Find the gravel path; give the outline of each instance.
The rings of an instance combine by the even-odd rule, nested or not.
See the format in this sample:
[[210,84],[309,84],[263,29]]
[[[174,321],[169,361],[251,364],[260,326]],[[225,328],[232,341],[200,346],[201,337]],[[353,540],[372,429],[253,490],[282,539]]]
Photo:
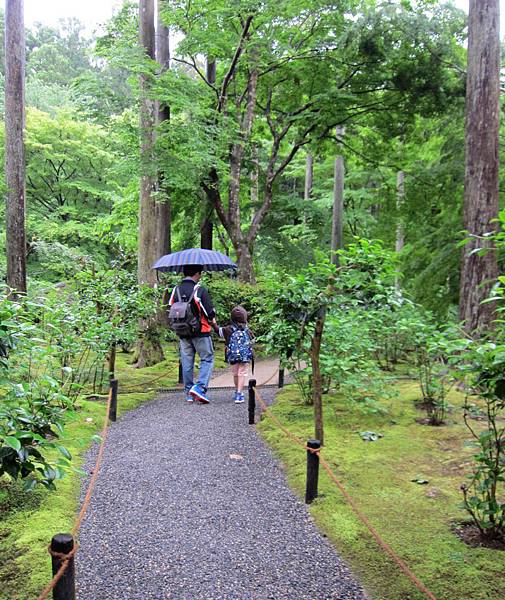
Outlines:
[[[81,529],[77,562],[79,600],[165,600],[226,600],[287,599],[294,600],[365,599],[366,595],[350,574],[328,541],[317,531],[304,505],[288,488],[281,467],[247,421],[247,405],[234,405],[230,400],[231,392],[215,391],[211,393],[212,403],[207,406],[186,403],[181,393],[167,394],[128,413],[111,427],[105,458],[90,509]],[[87,473],[93,466],[96,452],[95,448],[88,454]],[[271,402],[275,390],[264,390],[263,396]]]

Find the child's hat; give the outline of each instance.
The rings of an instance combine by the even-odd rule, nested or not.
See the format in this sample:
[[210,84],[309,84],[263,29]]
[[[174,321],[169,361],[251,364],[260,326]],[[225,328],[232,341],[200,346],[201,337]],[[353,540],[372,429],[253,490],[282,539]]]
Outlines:
[[247,311],[241,306],[237,306],[231,310],[231,318],[234,322],[239,323],[247,323],[247,316],[248,318]]

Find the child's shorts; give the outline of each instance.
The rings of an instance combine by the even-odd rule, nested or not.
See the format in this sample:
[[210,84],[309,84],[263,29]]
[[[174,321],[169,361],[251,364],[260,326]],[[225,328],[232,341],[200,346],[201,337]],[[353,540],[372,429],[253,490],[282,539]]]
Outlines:
[[250,363],[237,363],[232,365],[231,364],[232,374],[235,376],[240,376],[247,377],[248,375],[248,364]]

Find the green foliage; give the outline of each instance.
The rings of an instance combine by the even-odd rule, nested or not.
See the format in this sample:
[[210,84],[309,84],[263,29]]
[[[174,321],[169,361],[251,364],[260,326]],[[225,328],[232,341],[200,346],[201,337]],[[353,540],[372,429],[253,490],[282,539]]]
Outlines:
[[391,254],[385,250],[380,242],[358,239],[344,251],[339,252],[340,267],[336,267],[323,258],[301,271],[298,275],[279,278],[282,282],[273,298],[269,314],[269,331],[266,337],[269,350],[280,355],[282,361],[294,372],[306,402],[310,402],[312,392],[311,369],[311,349],[315,320],[322,308],[327,313],[320,357],[320,366],[326,392],[336,388],[352,403],[356,404],[365,411],[380,412],[385,408],[379,401],[389,399],[389,378],[376,361],[376,357],[383,345],[384,330],[378,325],[402,303],[394,287],[394,261]]
[[46,281],[64,280],[94,262],[103,265],[108,260],[109,246],[99,243],[103,233],[96,224],[108,214],[113,203],[127,183],[129,177],[118,162],[116,139],[102,127],[79,121],[76,116],[68,111],[58,111],[54,117],[32,108],[27,115],[26,153],[27,159],[27,194],[28,214],[27,218],[28,266],[33,275]]
[[90,45],[90,39],[85,39],[82,33],[85,26],[76,19],[61,20],[57,28],[41,25],[29,31],[26,37],[27,53],[27,76],[29,80],[35,78],[40,81],[51,84],[57,83],[63,86],[68,86],[69,82],[83,72],[90,68],[88,52]]
[[[215,306],[219,324],[226,323],[230,320],[231,309],[238,305],[243,306],[248,313],[250,326],[256,337],[260,338],[268,332],[268,318],[271,299],[274,290],[263,285],[253,286],[225,276],[216,274],[206,274],[202,283],[208,288]],[[282,282],[278,282],[281,287]]]
[[484,538],[505,540],[505,429],[501,418],[505,412],[505,382],[503,375],[505,364],[505,345],[502,340],[498,343],[490,342],[474,341],[469,347],[461,368],[471,389],[485,401],[485,429],[477,430],[470,420],[471,408],[468,394],[464,407],[465,422],[474,439],[472,446],[476,448],[473,473],[469,477],[469,483],[461,486],[464,497],[462,506],[469,514]]
[[447,397],[449,392],[455,383],[453,367],[454,363],[458,361],[467,344],[460,337],[460,331],[450,326],[439,328],[426,317],[422,317],[412,323],[415,346],[415,356],[418,379],[422,395],[422,407],[426,409],[429,425],[443,425],[448,410]]
[[[69,465],[70,456],[65,447],[52,440],[58,437],[63,425],[63,410],[68,407],[68,397],[62,392],[59,382],[48,374],[40,372],[40,363],[38,376],[32,376],[37,363],[36,352],[32,346],[37,344],[40,331],[34,323],[29,320],[25,307],[9,300],[5,296],[0,299],[2,361],[0,365],[0,475],[6,474],[14,479],[26,479],[26,488],[30,489],[38,483],[54,489],[54,481],[62,477],[64,471]],[[57,463],[48,459],[46,454],[52,449],[58,449],[62,456]],[[43,355],[43,360],[49,360],[50,351],[47,347]]]
[[136,341],[138,333],[138,321],[153,316],[156,312],[158,298],[156,290],[146,286],[139,286],[134,274],[118,267],[105,271],[82,271],[75,277],[75,288],[78,295],[79,305],[76,309],[78,313],[85,313],[94,312],[94,318],[88,324],[88,328],[95,326],[101,343],[110,352],[110,348],[119,344],[126,348],[130,346]]

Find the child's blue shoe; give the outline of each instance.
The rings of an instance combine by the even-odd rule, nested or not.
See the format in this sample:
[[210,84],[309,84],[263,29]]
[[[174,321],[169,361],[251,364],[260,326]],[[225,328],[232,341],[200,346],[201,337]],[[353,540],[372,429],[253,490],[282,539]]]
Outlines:
[[245,402],[244,394],[239,392],[236,392],[234,401],[236,404],[243,403]]

